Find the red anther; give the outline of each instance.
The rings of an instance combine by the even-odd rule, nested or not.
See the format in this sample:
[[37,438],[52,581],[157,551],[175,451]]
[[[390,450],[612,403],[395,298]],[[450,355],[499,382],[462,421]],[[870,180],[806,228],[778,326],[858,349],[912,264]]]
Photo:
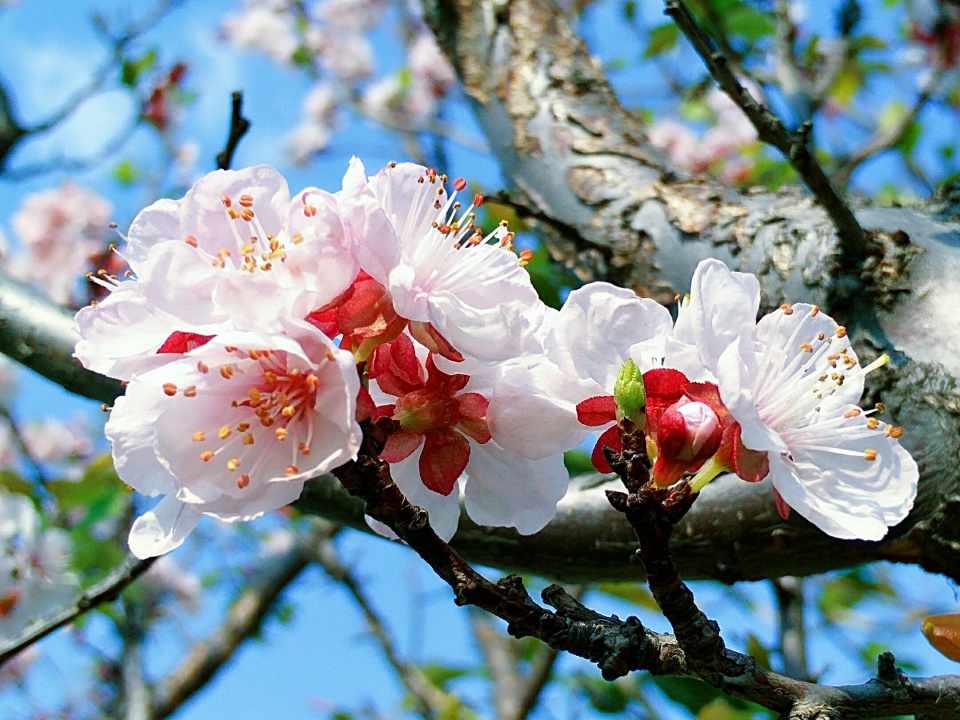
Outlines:
[[475,207],[479,207],[483,205],[484,200],[484,196],[478,192],[474,197],[473,204]]
[[455,190],[459,192],[465,189],[467,185],[466,180],[462,178],[458,178],[453,181],[453,186]]

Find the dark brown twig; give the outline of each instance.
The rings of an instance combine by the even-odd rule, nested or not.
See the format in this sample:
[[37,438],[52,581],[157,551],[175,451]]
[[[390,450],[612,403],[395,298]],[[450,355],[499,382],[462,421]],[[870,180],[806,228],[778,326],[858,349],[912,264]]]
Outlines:
[[[587,658],[599,666],[605,679],[614,679],[635,670],[647,670],[653,674],[698,677],[733,696],[746,699],[787,716],[816,718],[807,711],[826,712],[852,720],[864,720],[888,714],[925,713],[935,718],[954,718],[960,709],[960,676],[895,681],[885,665],[880,678],[858,686],[833,687],[798,681],[763,669],[751,658],[724,648],[717,626],[700,612],[665,551],[671,525],[688,510],[692,497],[683,487],[655,499],[642,499],[633,490],[642,473],[635,469],[627,485],[631,495],[618,494],[627,510],[648,519],[651,511],[658,519],[639,532],[653,537],[652,553],[663,551],[668,561],[650,558],[656,596],[684,639],[652,632],[633,617],[621,620],[615,616],[604,616],[585,606],[555,584],[543,590],[542,599],[555,610],[551,611],[532,601],[518,576],[509,576],[493,584],[478,573],[430,528],[426,512],[408,502],[390,476],[389,466],[377,458],[396,423],[385,417],[373,423],[363,423],[364,439],[358,458],[333,472],[349,492],[365,501],[368,514],[394,530],[453,590],[457,604],[478,606],[508,622],[507,632],[516,637],[537,637],[553,648]],[[620,468],[630,467],[633,458],[620,458]]]
[[682,0],[665,0],[665,10],[692,44],[721,88],[742,110],[756,129],[760,140],[774,147],[783,154],[829,215],[837,231],[841,253],[841,261],[849,270],[856,267],[868,256],[868,241],[865,233],[848,205],[832,185],[830,180],[815,158],[811,149],[810,136],[813,128],[810,122],[803,123],[796,132],[791,132],[769,108],[757,102],[731,71],[728,58],[716,49],[712,41],[700,28],[692,14]]
[[239,91],[234,91],[231,96],[231,118],[228,136],[224,149],[216,155],[216,168],[224,171],[231,167],[235,153],[240,141],[249,130],[251,126],[250,121],[242,115],[243,92]]

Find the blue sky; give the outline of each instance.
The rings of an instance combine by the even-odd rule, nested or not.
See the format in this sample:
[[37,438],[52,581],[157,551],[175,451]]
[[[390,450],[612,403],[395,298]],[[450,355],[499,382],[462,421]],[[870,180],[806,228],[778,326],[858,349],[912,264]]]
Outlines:
[[[359,615],[341,591],[312,569],[295,584],[285,600],[297,609],[291,623],[270,622],[262,641],[249,642],[220,677],[178,716],[189,720],[216,717],[317,717],[333,707],[355,706],[371,701],[390,712],[401,695],[370,640],[365,638]],[[285,173],[293,190],[312,184],[335,191],[351,154],[361,154],[369,170],[401,157],[396,141],[361,123],[337,135],[330,152],[307,169],[291,169],[283,153],[283,136],[300,118],[300,102],[310,83],[297,71],[281,68],[262,56],[239,52],[216,40],[218,23],[235,5],[234,1],[193,2],[168,16],[141,47],[156,43],[164,65],[184,58],[190,63],[189,86],[199,97],[187,110],[180,139],[200,144],[199,170],[206,170],[225,139],[231,90],[245,90],[245,112],[254,126],[241,145],[234,165],[273,164]],[[59,2],[55,0],[26,0],[0,13],[0,67],[24,121],[40,119],[89,79],[93,64],[104,57],[88,19],[94,7],[111,14],[143,12],[130,2]],[[459,663],[472,654],[465,611],[454,606],[449,591],[402,547],[351,533],[341,541],[345,557],[354,562],[393,625],[401,651],[415,659]],[[12,165],[59,153],[82,154],[92,152],[121,128],[134,109],[128,97],[118,90],[88,102],[66,127],[12,157]],[[149,169],[149,159],[156,156],[155,139],[144,129],[116,160],[81,175],[79,181],[102,192],[116,204],[116,220],[123,228],[140,207],[140,191],[121,188],[110,176],[114,162],[129,156]],[[80,410],[100,419],[99,405],[68,396],[24,371],[17,411],[26,417],[50,407],[67,414]],[[589,14],[583,29],[602,56],[611,57],[637,41],[631,34],[616,30],[608,8]],[[735,647],[744,641],[745,606],[725,601],[722,587],[706,586],[700,590],[704,603],[729,631]],[[956,601],[947,583],[911,568],[896,571],[898,586],[921,601]],[[9,219],[27,193],[55,185],[64,177],[52,174],[17,184],[0,180],[0,226],[9,234]],[[495,163],[487,157],[451,146],[452,171],[495,187],[500,183]],[[928,649],[915,621],[898,637],[896,648],[923,661],[929,673],[956,671],[955,667]],[[866,678],[848,675],[854,668],[837,660],[836,640],[819,639],[811,649],[813,668],[829,667],[828,680],[856,682]],[[754,584],[742,589],[757,602],[749,617],[750,627],[767,642],[773,639],[768,587]],[[44,645],[53,656],[70,652],[70,640],[63,634]],[[170,649],[163,642],[156,647],[156,667],[170,666]],[[625,615],[636,610],[610,600],[604,609]],[[565,717],[569,709],[560,701],[545,717]],[[468,116],[460,110],[452,119],[476,133]],[[859,620],[868,634],[877,616],[868,612]],[[613,75],[621,90],[630,92],[629,78]],[[662,630],[663,620],[647,614],[641,619]],[[394,50],[379,59],[386,65],[398,62]],[[657,9],[645,9],[651,23],[661,21]],[[568,659],[569,666],[586,666]]]

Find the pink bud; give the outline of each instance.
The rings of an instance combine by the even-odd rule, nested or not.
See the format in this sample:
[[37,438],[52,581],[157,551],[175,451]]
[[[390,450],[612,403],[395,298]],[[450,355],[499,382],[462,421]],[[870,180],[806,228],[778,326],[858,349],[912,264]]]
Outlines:
[[719,447],[722,435],[721,423],[715,412],[705,404],[700,402],[688,402],[674,404],[664,412],[660,420],[656,438],[659,452],[669,458],[699,463],[713,455]]

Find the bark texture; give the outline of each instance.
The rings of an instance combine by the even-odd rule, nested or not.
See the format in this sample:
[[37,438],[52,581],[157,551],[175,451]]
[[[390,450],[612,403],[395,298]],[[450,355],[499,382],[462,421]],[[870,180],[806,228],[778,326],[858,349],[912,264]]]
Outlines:
[[[801,301],[816,303],[847,325],[867,360],[886,350],[894,359],[890,367],[869,375],[869,403],[882,398],[894,420],[907,429],[903,441],[921,466],[920,492],[913,513],[880,544],[830,539],[794,513],[787,523],[778,517],[768,482],[752,485],[724,478],[708,487],[672,536],[671,547],[683,577],[731,581],[816,573],[880,559],[912,562],[960,581],[960,312],[960,191],[947,191],[923,208],[888,208],[854,200],[856,215],[870,236],[870,255],[855,269],[842,272],[836,234],[826,214],[804,190],[742,191],[679,175],[646,141],[641,124],[617,102],[601,71],[558,10],[546,0],[483,1],[423,0],[424,9],[445,51],[451,57],[504,172],[540,229],[554,257],[586,280],[606,279],[669,303],[687,287],[698,260],[717,256],[734,268],[758,274],[766,306]],[[454,545],[469,561],[571,582],[639,577],[640,569],[627,561],[637,544],[631,528],[606,500],[596,478],[582,478],[562,502],[557,517],[539,534],[523,538],[511,530],[477,527],[464,516]],[[109,403],[120,391],[118,383],[84,371],[72,358],[71,318],[23,286],[0,275],[0,350],[75,392]],[[311,482],[298,507],[336,521],[365,529],[361,506],[329,475]]]

